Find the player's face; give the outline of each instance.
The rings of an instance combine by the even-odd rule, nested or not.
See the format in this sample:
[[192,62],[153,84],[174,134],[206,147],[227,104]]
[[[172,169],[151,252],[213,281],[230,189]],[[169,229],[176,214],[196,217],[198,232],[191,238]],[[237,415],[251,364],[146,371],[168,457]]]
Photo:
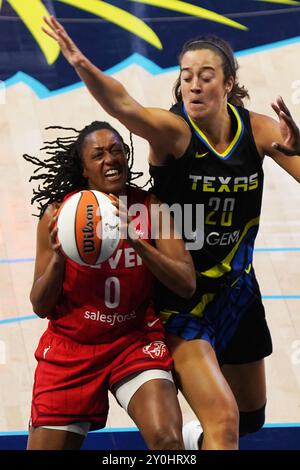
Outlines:
[[203,119],[212,119],[216,117],[220,111],[227,104],[227,95],[231,89],[232,85],[232,79],[228,83],[224,83],[224,75],[222,67],[222,61],[218,54],[209,49],[201,49],[193,51],[187,51],[183,56],[181,62],[181,71],[180,80],[182,96],[185,107],[189,115],[196,121]]
[[127,159],[123,145],[117,134],[107,129],[93,131],[85,138],[83,146],[83,176],[88,178],[89,185],[89,189],[99,190],[106,193],[110,193],[118,195],[124,193],[127,179],[128,171]]

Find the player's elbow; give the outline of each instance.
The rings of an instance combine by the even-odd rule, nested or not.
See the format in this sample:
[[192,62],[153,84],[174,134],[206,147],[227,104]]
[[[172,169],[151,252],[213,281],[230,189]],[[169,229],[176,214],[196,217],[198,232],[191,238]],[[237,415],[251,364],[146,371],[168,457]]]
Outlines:
[[49,314],[45,308],[42,307],[44,306],[34,303],[32,303],[32,307],[33,311],[38,317],[42,318],[42,319],[47,317]]
[[41,318],[45,318],[50,314],[49,309],[49,303],[47,306],[45,302],[44,302],[39,299],[36,298],[34,291],[31,291],[30,296],[30,300],[32,305],[32,309],[35,314],[39,317]]

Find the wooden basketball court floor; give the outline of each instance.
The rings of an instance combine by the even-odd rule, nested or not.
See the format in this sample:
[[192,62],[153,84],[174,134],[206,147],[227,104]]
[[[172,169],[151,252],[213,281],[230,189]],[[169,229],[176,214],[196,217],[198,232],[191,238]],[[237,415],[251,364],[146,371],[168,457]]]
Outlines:
[[[46,327],[46,321],[37,318],[33,315],[29,298],[34,266],[36,219],[31,215],[34,211],[30,205],[32,187],[28,181],[33,168],[21,158],[24,152],[38,156],[43,140],[51,140],[57,133],[44,131],[45,126],[57,124],[79,128],[96,119],[107,119],[119,129],[128,142],[129,132],[103,112],[83,87],[39,98],[27,83],[17,83],[2,91],[0,103],[0,173],[1,177],[0,192],[0,432],[26,430],[30,411],[31,392],[35,365],[34,352],[39,338]],[[300,423],[300,222],[300,188],[295,181],[267,157],[264,164],[265,172],[265,188],[260,233],[257,240],[254,263],[264,298],[266,312],[274,343],[274,354],[266,360],[268,392],[267,423]],[[290,43],[265,50],[251,51],[240,56],[240,81],[250,89],[251,101],[246,107],[275,117],[269,104],[279,93],[283,96],[296,121],[300,126],[300,71],[294,66],[299,62],[300,42]],[[136,64],[114,74],[126,85],[133,96],[146,105],[157,106],[168,108],[172,102],[171,89],[177,75],[176,71],[154,75]],[[126,428],[135,426],[112,397],[107,426],[111,428]],[[135,168],[147,172],[147,143],[135,137]],[[194,417],[184,400],[180,397],[185,422]]]

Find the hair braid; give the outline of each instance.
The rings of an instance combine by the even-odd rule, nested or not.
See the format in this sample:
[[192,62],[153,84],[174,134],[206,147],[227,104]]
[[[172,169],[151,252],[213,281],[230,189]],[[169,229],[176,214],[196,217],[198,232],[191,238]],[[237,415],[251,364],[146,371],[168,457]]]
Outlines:
[[34,171],[29,181],[39,181],[37,189],[33,189],[33,196],[31,200],[31,204],[38,203],[38,208],[39,212],[38,217],[42,216],[47,206],[55,202],[61,202],[68,193],[80,189],[86,189],[88,184],[87,180],[83,175],[82,152],[83,144],[86,136],[95,131],[105,129],[110,130],[118,136],[123,145],[128,162],[128,176],[127,183],[131,185],[137,186],[131,182],[144,174],[132,171],[134,160],[134,151],[132,135],[130,133],[130,148],[124,141],[119,132],[108,123],[103,121],[95,121],[80,131],[70,127],[50,126],[45,129],[55,129],[73,131],[74,136],[60,137],[53,141],[45,141],[41,151],[44,151],[46,155],[51,155],[47,158],[43,159],[25,154],[23,155],[24,159],[37,167]]

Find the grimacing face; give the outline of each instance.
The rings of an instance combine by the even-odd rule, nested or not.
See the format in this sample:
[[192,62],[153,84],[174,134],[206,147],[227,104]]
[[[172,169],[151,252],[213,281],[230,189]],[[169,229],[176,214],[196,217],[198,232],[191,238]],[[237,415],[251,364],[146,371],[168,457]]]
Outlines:
[[207,118],[212,118],[218,115],[218,112],[224,108],[227,104],[227,94],[231,91],[233,84],[233,79],[231,78],[224,84],[224,75],[222,65],[222,61],[219,55],[210,49],[197,49],[199,50],[188,51],[183,55],[180,66],[181,70],[180,81],[183,102],[188,113],[192,119],[196,121]]
[[101,129],[88,134],[84,140],[82,152],[83,166],[83,176],[88,178],[88,184],[89,188],[107,193],[111,193],[117,195],[124,194],[126,185],[128,172],[128,165],[124,147],[118,135],[112,131],[107,129]]

